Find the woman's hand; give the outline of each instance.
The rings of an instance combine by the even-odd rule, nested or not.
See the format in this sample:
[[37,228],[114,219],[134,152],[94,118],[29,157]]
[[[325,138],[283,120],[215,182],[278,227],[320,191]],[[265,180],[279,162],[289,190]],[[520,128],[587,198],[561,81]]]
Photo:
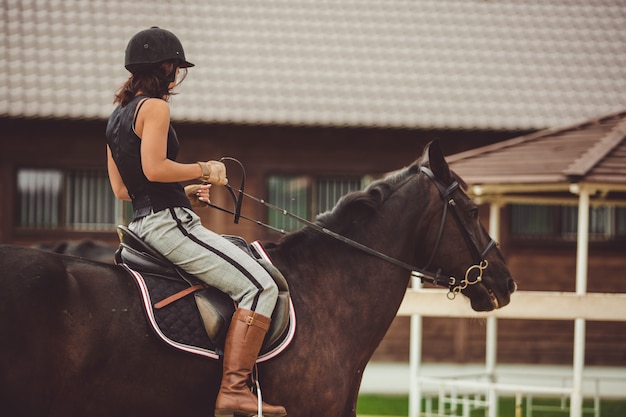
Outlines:
[[210,204],[210,192],[211,184],[193,184],[185,186],[185,192],[193,208],[200,208],[207,207],[208,204]]
[[201,167],[202,171],[202,176],[198,178],[201,182],[210,183],[217,185],[227,185],[228,181],[226,175],[226,169],[224,163],[217,161],[211,160],[206,162],[196,162]]

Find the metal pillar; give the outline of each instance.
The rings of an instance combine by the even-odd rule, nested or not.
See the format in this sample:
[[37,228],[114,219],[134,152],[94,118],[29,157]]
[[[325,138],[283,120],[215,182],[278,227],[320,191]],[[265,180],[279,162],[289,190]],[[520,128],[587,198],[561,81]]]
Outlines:
[[[577,243],[576,274],[576,294],[581,295],[586,294],[587,288],[588,250],[590,193],[588,188],[583,187],[573,186],[571,191],[579,193],[578,220]],[[585,319],[581,318],[576,318],[574,324],[573,375],[573,383],[570,408],[570,417],[582,417],[582,404],[583,400],[582,393],[583,375],[585,355],[585,347],[586,325]]]
[[[419,417],[421,410],[421,402],[422,396],[419,381],[421,370],[422,342],[422,315],[413,314],[410,319],[410,341],[409,374],[409,417]],[[412,288],[420,288],[422,285],[420,280],[416,278],[412,278]]]
[[[485,371],[488,379],[491,384],[496,382],[497,341],[497,320],[494,316],[487,318],[486,337],[486,367]],[[495,202],[490,204],[489,225],[489,233],[495,241],[499,241],[500,237],[500,219],[501,205]],[[488,417],[498,417],[498,400],[497,393],[494,386],[490,385],[488,396]]]

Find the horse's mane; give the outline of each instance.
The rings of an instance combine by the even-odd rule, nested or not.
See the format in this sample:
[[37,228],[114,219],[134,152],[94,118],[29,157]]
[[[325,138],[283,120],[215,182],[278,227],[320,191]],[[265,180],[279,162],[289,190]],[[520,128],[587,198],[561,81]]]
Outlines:
[[[342,197],[332,209],[317,216],[315,223],[319,226],[333,231],[340,234],[346,233],[354,224],[373,215],[384,202],[403,184],[419,171],[419,165],[415,163],[407,167],[389,174],[383,178],[375,181],[368,185],[365,189],[351,192]],[[311,227],[306,227],[298,231],[288,234],[281,239],[281,243],[289,243],[312,236],[322,236]]]
[[419,171],[417,164],[415,164],[392,173],[381,179],[375,181],[368,185],[365,189],[348,193],[339,200],[333,209],[317,216],[317,223],[322,226],[337,231],[337,226],[348,223],[346,217],[353,221],[355,216],[361,218],[373,214],[378,208],[392,194],[406,181]]
[[[316,225],[340,234],[346,234],[352,227],[376,213],[378,209],[394,192],[415,175],[420,172],[420,163],[417,161],[412,164],[389,174],[383,178],[375,181],[368,185],[365,189],[351,192],[342,197],[332,209],[317,216],[315,221]],[[293,244],[302,239],[323,236],[311,227],[306,227],[298,231],[287,234],[281,239],[281,243]],[[463,190],[467,189],[466,183],[454,172],[450,170],[453,180],[457,181]]]

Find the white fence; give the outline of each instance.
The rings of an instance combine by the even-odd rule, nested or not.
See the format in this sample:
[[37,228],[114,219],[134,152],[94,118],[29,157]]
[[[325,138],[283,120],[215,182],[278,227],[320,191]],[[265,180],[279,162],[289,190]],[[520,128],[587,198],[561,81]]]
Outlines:
[[[454,414],[442,414],[440,409],[434,414],[429,414],[429,402],[421,409],[424,386],[435,387],[439,390],[439,404],[446,403],[450,413],[458,411],[467,416],[471,407],[485,408],[490,417],[497,417],[497,401],[500,394],[515,395],[520,403],[523,395],[530,401],[534,394],[569,396],[570,417],[580,417],[584,411],[582,405],[582,391],[584,363],[585,321],[626,321],[626,293],[578,293],[519,291],[513,294],[511,304],[502,309],[486,313],[480,313],[472,310],[467,299],[460,297],[449,303],[445,297],[446,290],[428,289],[409,289],[397,315],[411,316],[410,395],[409,417],[416,417],[426,415],[458,415]],[[496,371],[497,331],[497,319],[560,320],[574,321],[577,336],[574,341],[574,362],[571,376],[561,387],[530,385],[497,382],[494,376]],[[487,318],[487,335],[485,372],[479,378],[471,380],[464,378],[433,378],[420,375],[422,334],[422,320],[423,316],[456,318],[461,317]],[[594,415],[599,415],[597,406]]]
[[[498,394],[506,387],[496,381],[497,318],[508,319],[515,318],[541,320],[574,320],[573,358],[571,386],[565,388],[564,394],[569,395],[569,405],[570,417],[582,417],[583,409],[583,380],[586,328],[586,320],[626,321],[626,294],[587,294],[587,272],[589,237],[589,212],[591,197],[597,193],[593,185],[571,184],[570,191],[578,196],[578,211],[576,265],[576,293],[546,292],[518,292],[513,295],[511,304],[503,309],[486,314],[473,312],[467,302],[461,302],[462,297],[457,297],[454,303],[440,303],[444,295],[433,290],[420,290],[421,285],[417,279],[413,280],[413,290],[408,291],[398,314],[411,315],[410,391],[409,417],[418,417],[420,413],[422,395],[420,377],[422,334],[422,316],[457,317],[487,317],[486,354],[485,373],[487,381],[484,387],[485,404],[489,417],[497,417],[497,404]],[[489,229],[492,238],[499,241],[501,205],[508,203],[503,199],[497,198],[490,202]],[[533,386],[516,386],[516,395],[531,394],[543,387]],[[551,391],[546,386],[541,392]],[[446,384],[455,384],[447,379]]]
[[566,320],[573,320],[577,318],[594,321],[626,321],[626,293],[591,293],[579,294],[568,292],[519,291],[512,294],[510,304],[501,309],[483,313],[474,311],[470,308],[469,300],[459,297],[449,303],[446,297],[447,290],[433,289],[409,289],[406,294],[398,312],[402,316],[416,315],[434,317],[496,318],[507,319]]

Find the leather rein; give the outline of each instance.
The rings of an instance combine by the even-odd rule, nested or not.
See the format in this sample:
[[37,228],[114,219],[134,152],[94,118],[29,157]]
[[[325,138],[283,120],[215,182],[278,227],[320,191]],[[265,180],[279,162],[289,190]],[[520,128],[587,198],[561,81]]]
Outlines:
[[[234,212],[208,202],[207,205],[218,210],[234,215],[234,223],[238,223],[241,218],[282,234],[288,233],[286,231],[247,217],[241,214],[243,196],[252,200],[333,238],[346,244],[411,272],[411,276],[420,279],[422,283],[427,282],[433,285],[448,288],[447,298],[454,299],[456,295],[469,286],[474,285],[482,281],[483,272],[488,266],[488,261],[484,258],[489,251],[496,246],[496,242],[491,238],[484,250],[480,251],[472,238],[471,233],[463,223],[457,209],[457,205],[452,195],[459,187],[459,183],[454,180],[450,186],[446,187],[437,179],[432,171],[426,167],[420,167],[420,171],[426,175],[436,186],[444,203],[442,217],[434,249],[428,262],[422,269],[389,256],[301,217],[289,212],[262,199],[252,196],[244,191],[246,174],[242,163],[235,158],[223,157],[219,161],[233,161],[240,166],[242,173],[242,180],[239,189],[234,189],[231,185],[226,185],[234,202],[235,207]],[[449,275],[442,274],[440,268],[435,273],[426,270],[432,261],[441,241],[448,208],[449,208],[472,256],[475,263],[466,270],[464,278],[459,279]]]

